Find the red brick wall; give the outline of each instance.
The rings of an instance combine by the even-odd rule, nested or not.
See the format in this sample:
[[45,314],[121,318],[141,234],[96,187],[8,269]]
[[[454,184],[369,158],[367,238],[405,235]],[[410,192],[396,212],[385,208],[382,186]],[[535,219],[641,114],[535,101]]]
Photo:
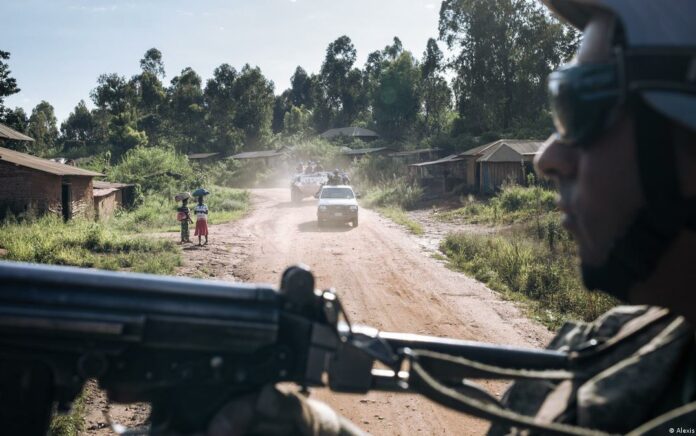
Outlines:
[[93,189],[91,177],[63,177],[16,165],[11,163],[0,161],[0,218],[8,210],[15,214],[24,214],[31,210],[38,214],[49,212],[62,215],[61,194],[61,186],[64,181],[70,183],[72,200],[72,216],[93,216]]
[[0,214],[4,214],[8,209],[15,214],[22,214],[32,209],[40,214],[49,211],[61,213],[61,180],[59,176],[54,175],[15,165],[11,163],[0,161]]

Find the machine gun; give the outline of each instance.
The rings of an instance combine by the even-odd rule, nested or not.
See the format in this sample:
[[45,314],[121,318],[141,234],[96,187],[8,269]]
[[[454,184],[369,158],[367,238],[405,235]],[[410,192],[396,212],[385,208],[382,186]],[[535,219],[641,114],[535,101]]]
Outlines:
[[[185,433],[202,430],[217,410],[234,396],[256,390],[268,383],[293,382],[304,387],[327,386],[336,392],[414,391],[462,411],[461,399],[454,405],[452,398],[462,393],[476,406],[494,406],[498,400],[462,380],[466,377],[504,378],[505,371],[563,370],[568,364],[568,356],[562,352],[504,347],[465,341],[398,333],[388,333],[350,324],[334,290],[316,291],[313,275],[301,265],[286,269],[279,287],[234,283],[6,262],[0,262],[0,419],[7,434],[45,434],[54,409],[67,410],[87,380],[95,378],[113,402],[151,402],[151,426]],[[494,413],[504,413],[503,409],[489,408]]]

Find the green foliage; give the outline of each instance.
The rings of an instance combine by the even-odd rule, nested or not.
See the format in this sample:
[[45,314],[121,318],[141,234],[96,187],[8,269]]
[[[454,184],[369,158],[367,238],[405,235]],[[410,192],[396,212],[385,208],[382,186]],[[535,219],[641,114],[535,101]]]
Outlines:
[[4,61],[10,59],[10,53],[0,50],[0,120],[4,120],[6,113],[6,109],[4,105],[4,98],[20,92],[20,90],[17,86],[16,79],[10,76],[11,72],[9,69],[9,65]]
[[153,148],[137,147],[128,151],[122,158],[118,164],[112,167],[107,177],[111,180],[126,183],[138,184],[146,194],[150,191],[172,197],[178,192],[189,190],[193,186],[198,186],[200,182],[185,156],[177,153],[170,149],[154,147]]
[[340,159],[340,149],[329,141],[320,138],[316,138],[311,140],[304,140],[296,143],[292,149],[290,159],[291,161],[305,161],[312,160],[317,161],[323,165],[327,169],[333,168],[339,165]]
[[448,235],[441,245],[441,249],[447,256],[454,267],[473,275],[477,279],[485,283],[493,289],[500,291],[510,298],[525,300],[530,303],[532,312],[536,318],[552,329],[557,329],[568,317],[588,321],[592,320],[616,304],[615,300],[608,296],[587,291],[583,288],[577,271],[575,254],[572,248],[561,250],[551,249],[543,242],[530,237],[512,236],[495,236],[457,233]]
[[420,109],[421,96],[420,89],[421,74],[412,55],[408,52],[403,52],[393,61],[389,63],[380,75],[373,102],[374,118],[377,128],[381,134],[389,138],[402,138],[411,133],[414,128]]
[[421,198],[423,194],[422,188],[418,185],[409,183],[405,178],[393,178],[374,185],[367,188],[367,192],[364,196],[364,201],[367,206],[385,207],[396,206],[405,209],[413,208]]
[[56,147],[58,139],[58,134],[57,121],[53,106],[45,101],[41,101],[33,110],[28,123],[27,134],[35,140],[28,146],[32,154],[40,156],[47,154],[50,149]]
[[54,416],[51,421],[49,428],[49,434],[52,436],[79,436],[85,430],[86,398],[88,388],[86,386],[73,402],[70,412],[63,415],[59,414]]
[[556,192],[539,186],[525,187],[507,183],[496,196],[490,199],[478,200],[473,197],[463,198],[464,207],[438,214],[438,218],[444,220],[463,220],[470,223],[507,224],[528,220],[532,218],[541,216],[556,210]]
[[382,207],[378,209],[380,213],[394,222],[403,226],[407,229],[412,233],[416,235],[422,235],[424,231],[422,225],[418,222],[410,218],[406,212],[401,208],[397,206],[389,206],[387,207]]
[[0,225],[0,246],[8,251],[5,258],[9,260],[49,264],[68,265],[114,270],[121,269],[128,269],[133,271],[169,274],[180,264],[180,257],[177,249],[170,241],[158,240],[119,234],[103,224],[81,219],[77,219],[66,222],[54,215],[47,215],[33,222],[12,223],[8,222]]
[[510,0],[444,0],[440,12],[439,29],[440,37],[454,54],[448,66],[455,72],[454,86],[460,116],[468,126],[467,130],[476,135],[489,130],[507,131],[511,128],[542,123],[549,118],[546,109],[546,78],[550,72],[571,56],[577,42],[577,32],[555,20],[542,6],[534,2]]
[[[133,211],[120,210],[109,224],[118,231],[137,233],[141,232],[170,231],[177,231],[179,227],[175,219],[176,209],[182,204],[173,200],[173,196],[149,195],[144,198],[143,203]],[[242,216],[247,211],[249,204],[249,195],[248,191],[217,186],[212,186],[208,189],[212,192],[205,201],[210,210],[209,221],[211,225],[224,223]],[[189,203],[189,207],[193,208],[196,203],[192,199]]]

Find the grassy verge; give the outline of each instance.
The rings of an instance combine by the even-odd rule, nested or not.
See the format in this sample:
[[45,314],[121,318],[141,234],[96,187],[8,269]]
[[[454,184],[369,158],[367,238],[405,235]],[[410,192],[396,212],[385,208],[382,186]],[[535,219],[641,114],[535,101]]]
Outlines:
[[71,410],[67,414],[55,415],[52,420],[49,427],[49,434],[52,436],[76,436],[82,434],[85,429],[86,401],[85,400],[88,393],[86,386],[73,402]]
[[181,261],[178,249],[172,242],[124,235],[109,228],[106,224],[77,219],[64,223],[60,218],[53,216],[46,216],[30,223],[5,223],[0,226],[0,247],[6,250],[3,258],[9,260],[60,265],[69,265],[114,270],[125,269],[131,271],[164,274],[172,273]]
[[413,208],[420,199],[422,195],[422,189],[418,186],[410,184],[404,179],[396,178],[376,184],[367,185],[362,189],[364,200],[364,204],[369,207],[397,207],[403,209]]
[[416,221],[412,220],[404,210],[399,207],[395,206],[388,207],[381,207],[377,209],[382,215],[390,219],[396,223],[401,225],[405,227],[412,233],[416,235],[421,235],[424,231],[422,225]]
[[504,187],[498,195],[489,199],[477,199],[471,196],[463,199],[463,207],[435,215],[437,218],[446,221],[461,221],[474,224],[503,224],[524,223],[555,210],[555,192],[537,186],[528,188],[515,185],[509,185]]
[[[469,205],[452,213],[447,219],[458,218],[467,222],[502,223],[515,223],[509,228],[492,235],[457,233],[448,235],[440,247],[454,269],[464,271],[510,299],[523,302],[528,309],[530,315],[551,329],[556,329],[568,319],[592,320],[616,304],[616,300],[604,294],[591,292],[584,289],[577,269],[578,261],[575,245],[570,236],[560,225],[560,215],[543,199],[552,198],[554,193],[538,188],[507,187],[487,204]],[[499,215],[491,217],[493,209],[498,207]],[[510,202],[511,198],[522,201]]]
[[[169,198],[161,196],[152,195],[145,198],[144,203],[134,211],[123,211],[118,213],[111,222],[114,227],[123,231],[136,233],[143,232],[160,232],[164,231],[173,232],[179,231],[180,227],[175,219],[176,209],[180,204]],[[248,191],[215,186],[210,189],[211,193],[205,200],[210,210],[209,224],[213,225],[228,222],[239,218],[247,212],[249,203],[249,195]],[[189,204],[190,209],[196,205],[193,199]]]

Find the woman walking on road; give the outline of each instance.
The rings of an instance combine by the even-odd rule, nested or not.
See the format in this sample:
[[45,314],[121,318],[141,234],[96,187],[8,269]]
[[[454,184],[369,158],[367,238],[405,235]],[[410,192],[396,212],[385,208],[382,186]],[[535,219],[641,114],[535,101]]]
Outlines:
[[190,216],[190,210],[187,205],[188,203],[188,197],[184,195],[180,194],[180,196],[176,196],[182,200],[182,206],[177,209],[177,219],[180,223],[181,227],[181,242],[182,244],[186,242],[190,243],[189,223],[193,224],[193,221]]
[[[196,222],[196,226],[194,236],[198,236],[198,246],[207,245],[208,241],[208,228],[207,224],[208,212],[208,207],[203,202],[203,196],[198,196],[198,205],[194,209],[194,213],[197,219]],[[201,238],[203,235],[205,238],[205,243],[201,245]]]

